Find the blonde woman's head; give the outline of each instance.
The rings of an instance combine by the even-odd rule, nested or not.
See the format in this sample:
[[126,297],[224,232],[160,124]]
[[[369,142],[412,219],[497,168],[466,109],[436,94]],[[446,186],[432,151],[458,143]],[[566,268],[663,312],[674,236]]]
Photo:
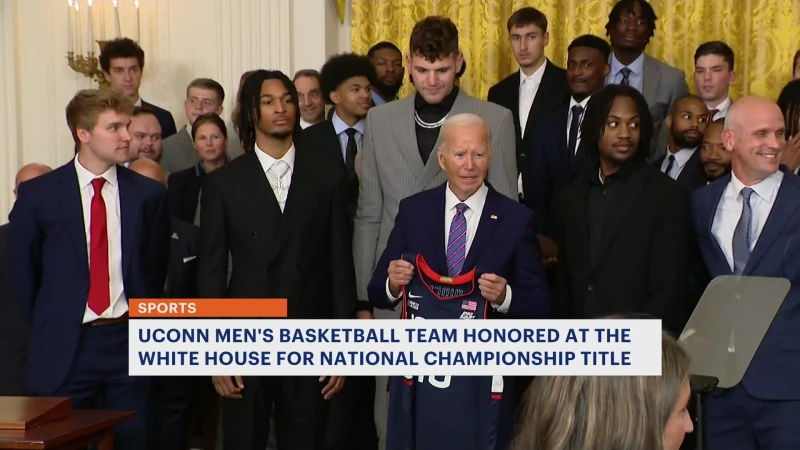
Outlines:
[[664,334],[662,338],[662,376],[638,377],[577,376],[573,377],[537,377],[525,395],[524,410],[513,450],[576,450],[599,449],[630,450],[678,450],[686,433],[692,431],[692,423],[686,408],[690,396],[688,355],[671,336]]

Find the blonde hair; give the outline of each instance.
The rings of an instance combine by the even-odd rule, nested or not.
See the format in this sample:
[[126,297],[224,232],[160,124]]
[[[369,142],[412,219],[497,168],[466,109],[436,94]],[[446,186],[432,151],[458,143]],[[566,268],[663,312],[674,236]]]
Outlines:
[[73,98],[66,107],[66,119],[76,145],[76,152],[79,141],[77,134],[77,129],[91,130],[96,126],[99,115],[104,112],[109,110],[117,113],[132,116],[134,111],[134,104],[128,97],[123,94],[110,90],[88,89],[79,91]]
[[518,433],[512,445],[512,450],[593,450],[597,449],[632,450],[663,450],[665,426],[679,397],[682,386],[689,379],[689,356],[672,337],[665,333],[662,337],[662,376],[609,376],[540,377],[536,378],[525,395],[522,417]]

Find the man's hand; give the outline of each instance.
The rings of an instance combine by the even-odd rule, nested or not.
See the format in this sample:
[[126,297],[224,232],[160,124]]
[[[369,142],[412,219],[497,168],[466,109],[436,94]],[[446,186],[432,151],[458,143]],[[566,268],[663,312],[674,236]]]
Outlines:
[[387,272],[388,272],[389,288],[390,292],[394,297],[398,296],[402,287],[408,285],[413,277],[414,267],[410,262],[402,260],[395,260],[390,262]]
[[781,159],[781,163],[785,165],[794,173],[800,165],[800,132],[788,139],[788,140],[780,157]]
[[369,320],[374,319],[374,317],[371,311],[365,310],[359,310],[361,311],[357,311],[356,318],[356,319],[363,320]]
[[[340,392],[344,385],[345,380],[345,376],[331,376],[327,384],[321,392],[325,400],[329,400],[338,393]],[[319,379],[319,382],[324,382],[327,377],[322,375]]]
[[491,303],[497,305],[501,305],[505,299],[506,294],[507,282],[504,278],[494,274],[483,274],[478,281],[480,291],[484,298],[488,300]]
[[557,244],[549,237],[541,235],[537,235],[541,253],[541,263],[544,268],[552,268],[557,264],[558,248]]
[[244,388],[242,377],[238,376],[233,377],[229,376],[213,376],[212,379],[213,384],[217,393],[224,398],[231,399],[241,399],[242,395],[241,394]]

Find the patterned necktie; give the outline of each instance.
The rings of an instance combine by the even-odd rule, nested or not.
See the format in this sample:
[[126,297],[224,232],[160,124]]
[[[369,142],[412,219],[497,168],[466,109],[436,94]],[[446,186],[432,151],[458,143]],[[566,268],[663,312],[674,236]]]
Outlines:
[[620,83],[620,85],[626,86],[630,86],[630,82],[629,78],[631,73],[632,73],[631,69],[625,67],[620,70],[620,72],[623,77]]
[[102,188],[106,181],[104,178],[97,178],[91,181],[95,193],[91,199],[90,214],[90,237],[89,241],[90,251],[89,255],[90,267],[90,284],[88,296],[88,308],[100,317],[110,306],[110,297],[109,250],[106,206],[102,194]]
[[753,216],[752,207],[750,203],[751,196],[754,192],[752,188],[746,187],[741,190],[741,195],[743,199],[743,205],[741,217],[735,229],[732,241],[734,265],[734,274],[741,275],[745,268],[750,255],[750,251],[752,242],[752,234]]
[[450,277],[455,277],[461,272],[466,254],[466,247],[467,225],[464,213],[468,206],[463,203],[456,204],[456,213],[451,222],[446,253],[448,269],[448,273]]
[[283,178],[289,170],[289,166],[284,160],[276,160],[268,170],[267,173],[269,181],[282,212],[284,211],[285,204],[288,192],[288,188],[284,182]]
[[710,109],[708,118],[709,117],[708,121],[709,123],[714,121],[715,119],[716,114],[720,113],[718,109]]
[[568,152],[571,157],[575,156],[577,149],[577,139],[579,134],[581,121],[581,117],[583,113],[583,107],[580,105],[576,105],[572,107],[572,117],[570,125],[570,129],[568,139]]

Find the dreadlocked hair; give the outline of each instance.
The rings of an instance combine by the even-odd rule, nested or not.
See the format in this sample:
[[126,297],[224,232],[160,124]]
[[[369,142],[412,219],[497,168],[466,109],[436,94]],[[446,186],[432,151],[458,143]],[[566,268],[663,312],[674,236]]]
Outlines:
[[784,115],[786,128],[786,136],[791,137],[800,132],[800,79],[789,82],[783,89],[778,98],[777,103]]
[[[274,70],[262,70],[255,71],[247,77],[241,90],[240,105],[240,115],[239,119],[240,125],[240,138],[244,145],[244,150],[248,152],[254,149],[256,141],[256,127],[261,119],[260,102],[261,90],[264,82],[270,80],[279,80],[288,91],[294,105],[298,105],[298,94],[296,89],[290,78],[280,71]],[[297,136],[301,130],[298,118],[299,111],[296,109],[294,120],[294,127],[293,136]]]
[[595,158],[599,157],[598,144],[605,131],[606,122],[615,99],[619,97],[628,97],[635,103],[640,121],[640,141],[636,152],[633,157],[635,159],[648,157],[650,144],[654,131],[654,127],[647,103],[642,94],[634,88],[615,84],[605,86],[593,94],[587,104],[581,127],[581,146],[585,145],[589,155]]

